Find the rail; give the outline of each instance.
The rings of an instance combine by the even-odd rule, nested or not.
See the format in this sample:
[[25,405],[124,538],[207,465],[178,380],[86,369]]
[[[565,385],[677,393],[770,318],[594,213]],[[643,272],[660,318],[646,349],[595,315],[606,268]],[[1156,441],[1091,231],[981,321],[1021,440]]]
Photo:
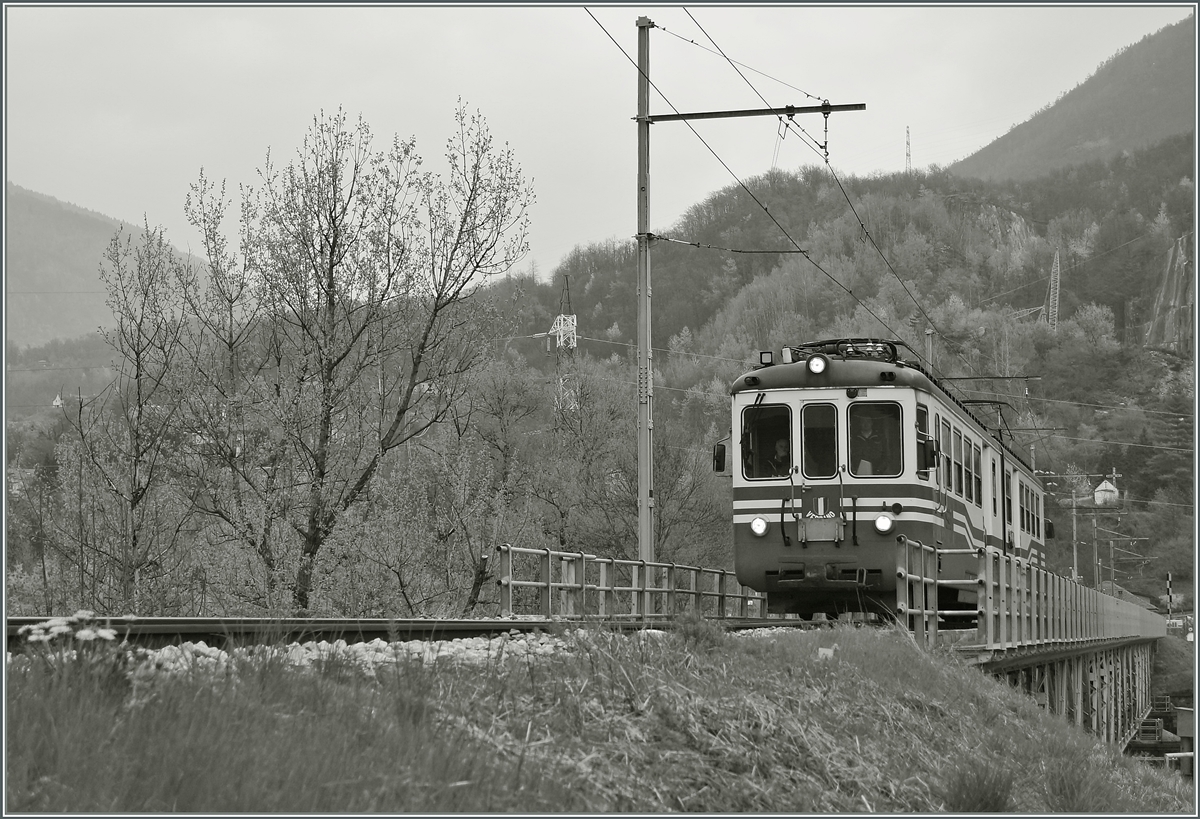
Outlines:
[[501,613],[561,617],[652,617],[691,613],[719,618],[766,618],[766,596],[742,586],[731,571],[668,563],[609,558],[583,553],[519,547],[503,544],[498,547],[500,555],[499,583]]
[[[941,549],[900,535],[897,540],[897,614],[917,636],[930,646],[939,640],[939,632],[962,648],[992,651],[1140,637],[1153,638],[1166,636],[1166,620],[1161,615],[1052,573],[1029,558],[989,548]],[[974,554],[979,569],[974,577],[940,578],[937,569],[940,557],[955,554]],[[937,610],[937,587],[972,589],[979,595],[975,609]],[[955,621],[963,622],[967,628],[952,628]]]

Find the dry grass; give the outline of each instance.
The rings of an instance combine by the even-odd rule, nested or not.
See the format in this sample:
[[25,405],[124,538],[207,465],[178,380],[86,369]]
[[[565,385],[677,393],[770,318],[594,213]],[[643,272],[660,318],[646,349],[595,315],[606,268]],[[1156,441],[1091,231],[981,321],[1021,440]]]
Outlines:
[[310,674],[263,662],[219,681],[181,680],[144,692],[140,706],[110,698],[99,705],[31,670],[11,675],[8,693],[8,808],[27,811],[350,812],[705,812],[712,813],[955,812],[959,811],[1193,813],[1192,796],[1177,776],[1123,758],[1014,691],[943,655],[920,652],[902,632],[848,628],[754,636],[728,635],[713,623],[691,622],[672,632],[625,637],[597,629],[562,634],[575,648],[551,657],[432,669],[405,662],[372,676],[334,658]]

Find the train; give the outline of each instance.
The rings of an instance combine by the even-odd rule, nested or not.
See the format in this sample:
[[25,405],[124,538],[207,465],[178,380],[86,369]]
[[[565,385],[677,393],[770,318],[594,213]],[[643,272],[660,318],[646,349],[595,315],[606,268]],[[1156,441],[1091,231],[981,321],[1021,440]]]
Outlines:
[[[878,619],[895,615],[899,538],[938,547],[938,578],[974,580],[979,574],[979,549],[1000,550],[1045,566],[1045,540],[1054,537],[1053,523],[1045,515],[1043,487],[1030,464],[922,365],[919,356],[901,340],[870,338],[837,338],[784,346],[778,361],[773,351],[759,352],[759,365],[737,378],[730,387],[732,418],[730,436],[713,446],[713,469],[732,479],[732,535],[735,571],[740,583],[767,595],[767,611],[816,619]],[[967,583],[937,587],[938,611],[972,611],[978,606],[976,586]]]

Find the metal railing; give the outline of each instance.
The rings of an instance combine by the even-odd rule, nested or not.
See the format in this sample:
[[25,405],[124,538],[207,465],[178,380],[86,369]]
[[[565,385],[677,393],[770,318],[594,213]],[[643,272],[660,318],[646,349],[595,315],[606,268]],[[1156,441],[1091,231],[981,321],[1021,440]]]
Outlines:
[[734,572],[678,564],[607,558],[585,553],[526,548],[503,544],[498,547],[500,562],[499,577],[501,613],[505,615],[533,615],[545,617],[654,617],[688,613],[720,618],[766,618],[766,597],[739,584]]
[[[1052,573],[1033,559],[990,548],[944,549],[902,536],[897,538],[896,615],[924,645],[934,645],[940,633],[953,632],[958,645],[984,651],[1135,637],[1160,637],[1166,634],[1166,619],[1129,601],[1116,598]],[[720,618],[767,618],[766,596],[739,584],[734,572],[672,563],[607,558],[584,553],[518,547],[505,543],[498,547],[500,559],[499,581],[501,614],[552,617],[659,617],[687,613]],[[975,558],[976,576],[945,578],[938,576],[941,557],[966,554]],[[974,608],[939,609],[937,603],[941,587],[976,592],[977,603]]]
[[[1166,635],[1166,620],[1156,613],[1052,573],[1032,559],[990,548],[942,549],[899,536],[897,559],[897,612],[916,636],[927,644],[936,643],[940,620],[944,632],[954,620],[975,621],[973,649],[999,650],[1059,643],[1073,643],[1133,637],[1160,637]],[[939,560],[943,555],[975,555],[979,569],[975,577],[942,579],[938,575]],[[976,590],[979,600],[975,609],[938,610],[936,589],[943,587]]]

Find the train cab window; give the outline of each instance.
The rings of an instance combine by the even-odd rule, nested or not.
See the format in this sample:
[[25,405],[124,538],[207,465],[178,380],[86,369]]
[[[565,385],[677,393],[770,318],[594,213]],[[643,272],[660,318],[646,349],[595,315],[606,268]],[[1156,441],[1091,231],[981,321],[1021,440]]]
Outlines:
[[811,404],[804,407],[801,414],[802,432],[802,462],[803,474],[810,478],[831,478],[837,474],[837,411],[835,406],[830,404]]
[[857,402],[849,407],[850,444],[849,455],[850,473],[855,476],[898,476],[902,470],[901,447],[902,436],[901,409],[898,404]]
[[743,415],[743,423],[740,443],[743,471],[746,478],[755,479],[785,477],[792,469],[791,414],[790,407],[783,405],[759,405],[745,408]]

